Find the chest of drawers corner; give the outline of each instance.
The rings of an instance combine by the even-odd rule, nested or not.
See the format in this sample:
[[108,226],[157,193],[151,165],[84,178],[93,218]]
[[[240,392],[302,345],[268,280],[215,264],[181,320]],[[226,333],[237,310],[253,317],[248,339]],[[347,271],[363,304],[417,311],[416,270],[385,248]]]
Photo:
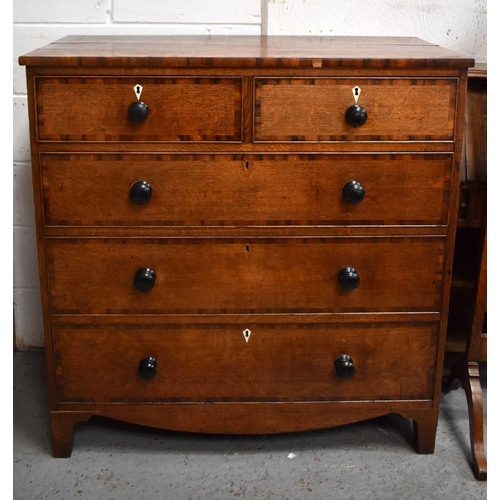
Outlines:
[[467,67],[474,61],[415,38],[352,37],[67,37],[19,58],[27,68],[34,192],[54,457],[72,454],[74,425],[95,415],[166,429],[212,433],[257,434],[318,429],[395,413],[414,420],[417,452],[433,453],[436,433],[457,208]]

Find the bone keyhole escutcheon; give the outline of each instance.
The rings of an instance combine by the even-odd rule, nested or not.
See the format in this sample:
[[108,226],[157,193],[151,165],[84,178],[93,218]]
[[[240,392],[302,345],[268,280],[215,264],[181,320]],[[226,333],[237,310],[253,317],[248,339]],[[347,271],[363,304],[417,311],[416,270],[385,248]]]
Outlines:
[[352,90],[353,95],[354,97],[355,103],[357,103],[361,92],[361,88],[359,86],[355,86]]

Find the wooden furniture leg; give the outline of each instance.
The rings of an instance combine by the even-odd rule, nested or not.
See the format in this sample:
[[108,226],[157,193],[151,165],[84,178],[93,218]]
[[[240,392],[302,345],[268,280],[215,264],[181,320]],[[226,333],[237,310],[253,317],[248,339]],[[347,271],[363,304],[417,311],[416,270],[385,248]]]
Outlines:
[[453,366],[449,376],[443,385],[443,390],[448,391],[452,383],[455,379],[459,379],[466,395],[468,405],[470,436],[472,456],[472,465],[475,476],[479,480],[487,480],[487,464],[484,446],[484,423],[482,390],[479,375],[479,366],[477,362],[468,362],[466,356],[456,362]]
[[484,446],[484,427],[483,404],[482,390],[479,377],[479,365],[475,362],[469,362],[467,369],[467,377],[462,383],[467,397],[469,414],[471,448],[472,452],[473,468],[475,475],[478,480],[487,480],[487,464]]
[[85,412],[51,412],[51,420],[52,442],[53,456],[56,458],[66,458],[71,457],[73,445],[74,427],[76,423],[86,421],[97,413]]
[[420,454],[430,454],[434,453],[437,428],[438,423],[439,411],[438,409],[432,409],[428,411],[422,411],[417,414],[412,416],[414,425],[414,444],[416,451]]
[[473,471],[478,480],[487,480],[487,464],[484,447],[484,423],[482,390],[480,382],[478,361],[487,361],[486,340],[487,334],[483,332],[484,317],[487,307],[487,237],[485,228],[484,233],[482,253],[473,319],[464,357],[455,363],[448,378],[443,385],[443,390],[449,390],[453,381],[458,378],[465,391],[468,404],[472,462]]

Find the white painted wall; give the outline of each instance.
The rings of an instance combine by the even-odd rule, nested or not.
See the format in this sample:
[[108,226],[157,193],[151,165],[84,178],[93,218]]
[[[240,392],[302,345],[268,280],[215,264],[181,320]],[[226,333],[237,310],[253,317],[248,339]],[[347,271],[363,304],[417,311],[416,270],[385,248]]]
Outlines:
[[210,0],[15,0],[13,14],[13,106],[14,240],[13,295],[17,346],[21,348],[43,347],[43,334],[36,252],[25,75],[24,68],[18,65],[17,60],[20,55],[67,35],[93,34],[98,35],[212,34],[257,35],[261,33],[273,35],[335,35],[416,36],[473,57],[479,62],[486,62],[486,0]]
[[478,62],[486,62],[486,21],[487,11],[486,0],[268,0],[267,25],[267,35],[313,35],[334,36],[338,35],[415,36],[468,56],[475,57]]

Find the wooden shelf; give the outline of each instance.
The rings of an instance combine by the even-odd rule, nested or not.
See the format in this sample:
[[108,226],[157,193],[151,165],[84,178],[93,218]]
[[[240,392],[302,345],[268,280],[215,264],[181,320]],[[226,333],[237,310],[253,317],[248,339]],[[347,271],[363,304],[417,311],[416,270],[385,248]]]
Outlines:
[[471,221],[464,219],[459,219],[458,222],[458,227],[461,228],[481,228],[483,224],[481,221]]
[[455,288],[471,288],[471,289],[475,288],[476,284],[474,280],[464,279],[458,276],[456,278],[455,275],[452,279],[452,283],[451,286]]
[[467,337],[467,331],[453,331],[448,333],[446,344],[446,352],[463,353],[466,351]]
[[487,63],[476,63],[475,66],[468,69],[468,74],[469,78],[487,78]]

